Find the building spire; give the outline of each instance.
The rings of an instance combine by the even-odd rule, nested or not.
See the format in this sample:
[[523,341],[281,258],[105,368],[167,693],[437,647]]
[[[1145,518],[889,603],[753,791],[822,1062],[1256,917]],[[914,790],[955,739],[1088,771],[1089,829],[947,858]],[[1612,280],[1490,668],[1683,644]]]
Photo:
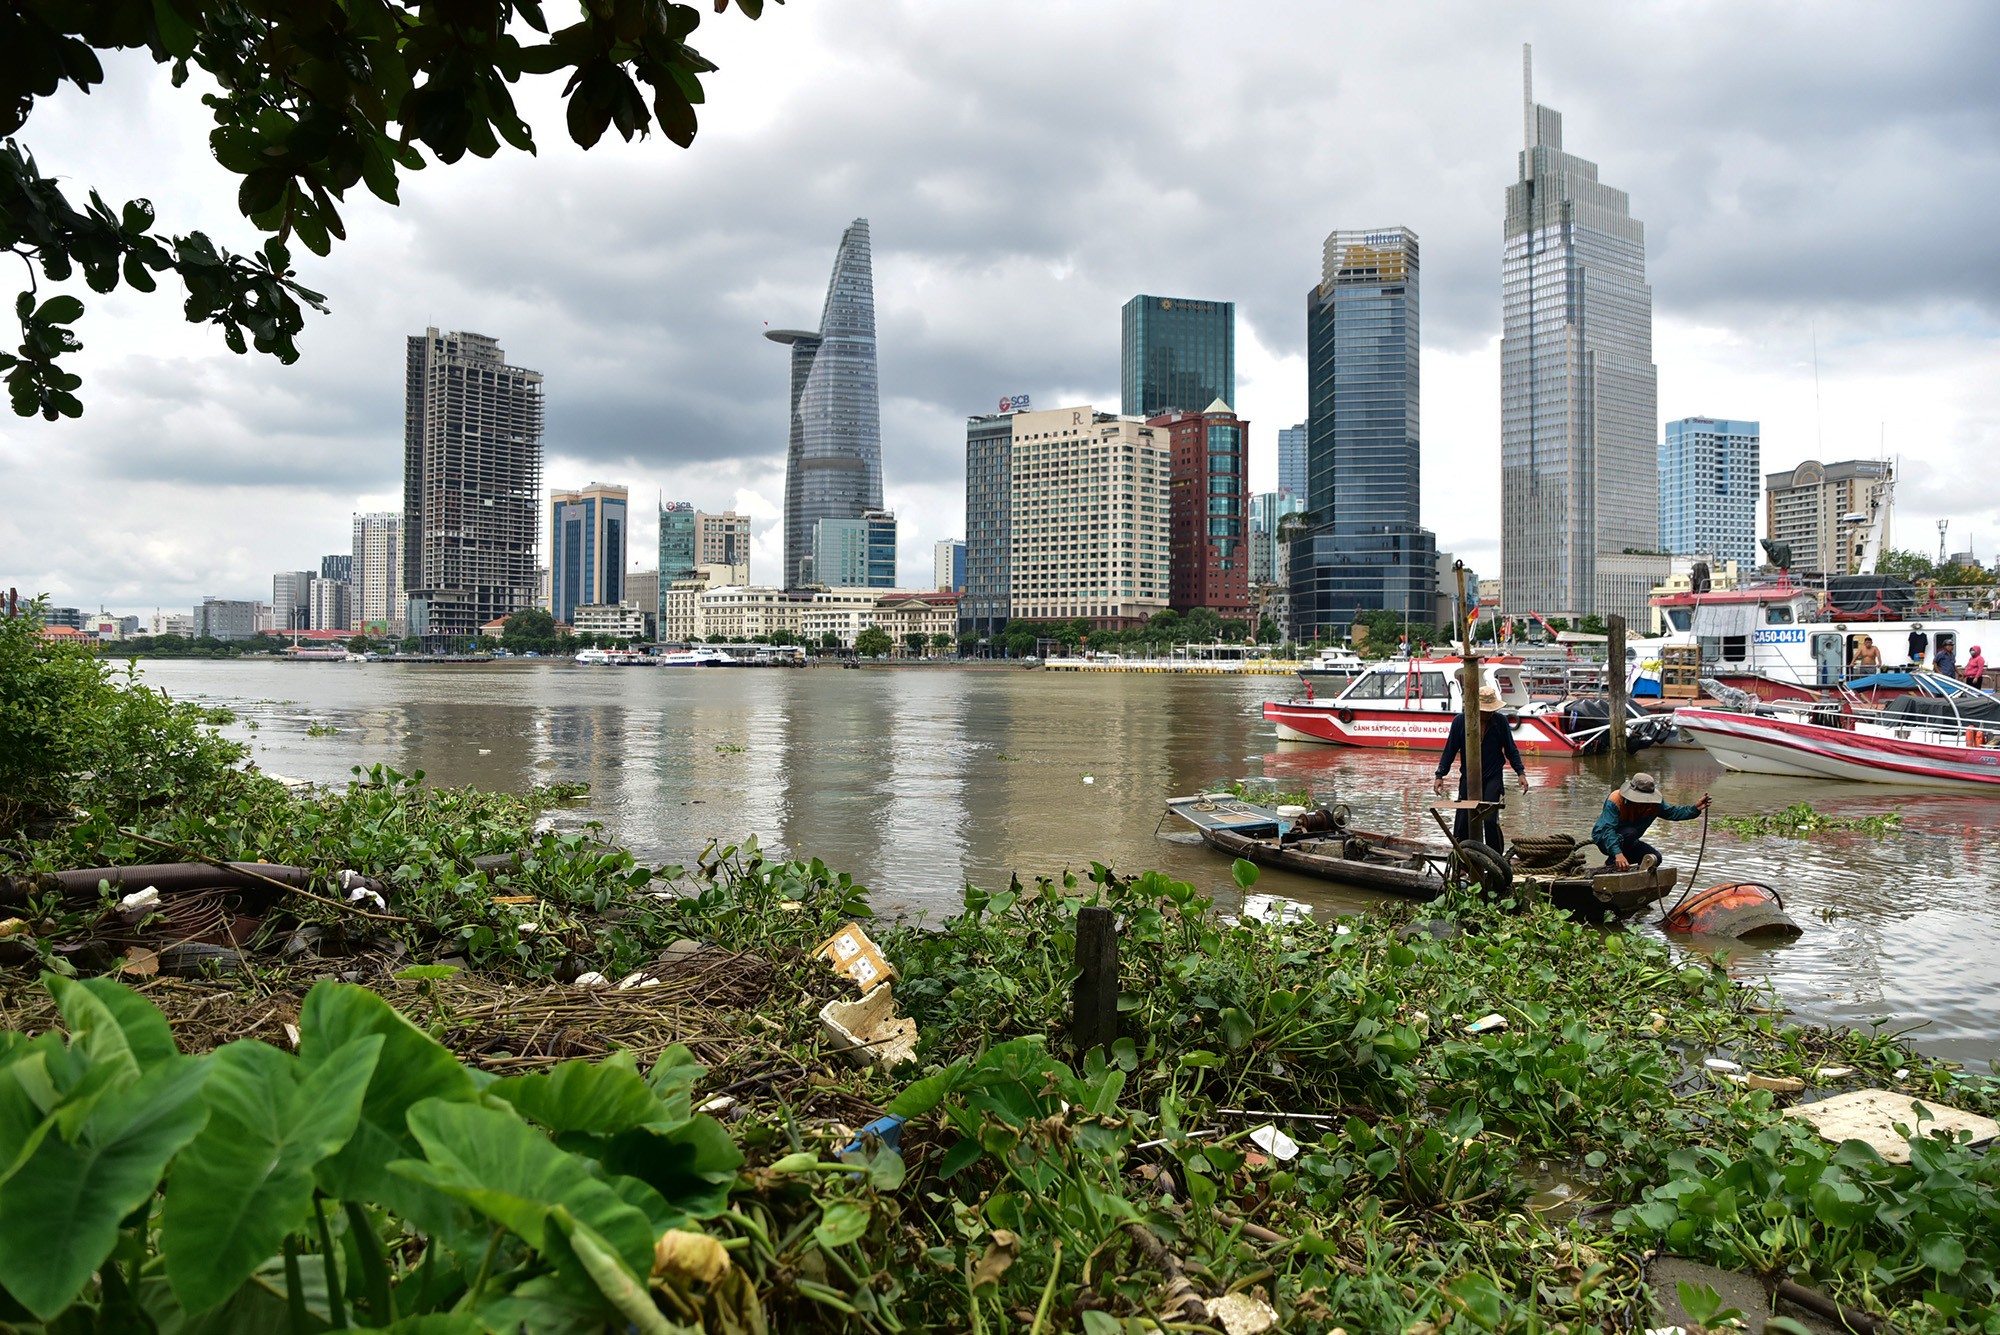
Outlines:
[[1534,146],[1534,117],[1532,87],[1532,44],[1523,43],[1523,114],[1524,148],[1531,150]]

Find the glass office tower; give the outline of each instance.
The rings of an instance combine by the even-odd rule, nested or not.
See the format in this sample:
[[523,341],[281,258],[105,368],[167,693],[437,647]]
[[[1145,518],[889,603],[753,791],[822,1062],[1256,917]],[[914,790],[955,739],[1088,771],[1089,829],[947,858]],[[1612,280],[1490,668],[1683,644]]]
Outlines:
[[1321,282],[1307,293],[1309,404],[1305,530],[1293,542],[1290,557],[1290,610],[1295,638],[1330,640],[1346,635],[1357,613],[1391,610],[1415,626],[1434,622],[1436,538],[1420,526],[1419,309],[1419,247],[1412,230],[1334,231],[1325,242]]
[[1298,500],[1299,508],[1303,509],[1307,494],[1307,464],[1309,433],[1308,423],[1303,423],[1279,429],[1277,433],[1278,451],[1278,491],[1289,494]]
[[789,589],[801,585],[801,566],[811,555],[815,523],[824,518],[851,519],[882,507],[879,400],[870,233],[866,218],[856,219],[843,233],[817,331],[768,330],[765,337],[791,346],[791,407],[786,479],[784,584]]
[[1648,557],[1659,547],[1656,375],[1651,346],[1652,302],[1646,279],[1643,225],[1630,215],[1628,195],[1598,182],[1596,164],[1563,152],[1560,113],[1534,103],[1524,52],[1524,139],[1517,183],[1507,189],[1503,255],[1502,494],[1496,521],[1502,540],[1502,583],[1508,611],[1570,616],[1617,613],[1643,622],[1650,586],[1666,572],[1666,562]]
[[1744,571],[1756,567],[1757,508],[1761,481],[1759,422],[1694,417],[1667,422],[1658,454],[1660,547],[1679,556],[1710,556],[1721,561],[1736,561]]
[[1234,403],[1233,303],[1138,295],[1123,305],[1121,367],[1122,415],[1148,418],[1177,409],[1197,413],[1216,400]]

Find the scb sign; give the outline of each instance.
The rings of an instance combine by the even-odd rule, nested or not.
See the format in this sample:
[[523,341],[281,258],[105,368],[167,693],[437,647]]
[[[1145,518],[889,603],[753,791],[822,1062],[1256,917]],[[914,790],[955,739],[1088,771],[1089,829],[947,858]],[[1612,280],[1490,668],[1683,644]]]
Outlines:
[[998,408],[999,412],[1005,413],[1025,412],[1031,410],[1031,396],[1027,394],[1019,394],[1000,398]]

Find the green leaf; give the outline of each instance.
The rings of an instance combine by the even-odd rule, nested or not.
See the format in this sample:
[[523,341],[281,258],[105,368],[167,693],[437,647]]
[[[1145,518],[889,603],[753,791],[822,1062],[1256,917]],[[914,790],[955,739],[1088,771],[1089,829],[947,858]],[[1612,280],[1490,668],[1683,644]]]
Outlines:
[[563,1062],[546,1072],[498,1080],[487,1091],[511,1104],[525,1117],[557,1132],[618,1133],[651,1123],[670,1125],[668,1110],[654,1090],[638,1075],[634,1056],[628,1048],[596,1063],[578,1060]]
[[81,300],[69,294],[60,294],[47,299],[35,312],[34,319],[37,323],[56,324],[71,324],[83,315],[85,308]]
[[1123,1335],[1125,1328],[1123,1323],[1117,1318],[1106,1312],[1094,1308],[1085,1310],[1082,1315],[1082,1322],[1085,1335]]
[[1947,1234],[1931,1234],[1919,1243],[1919,1256],[1926,1266],[1943,1274],[1956,1275],[1965,1267],[1967,1256],[1963,1242],[1957,1237]]
[[310,1074],[302,1074],[299,1059],[266,1044],[245,1040],[218,1049],[204,1094],[209,1122],[178,1159],[163,1212],[160,1248],[176,1296],[190,1313],[201,1313],[223,1301],[301,1225],[311,1209],[314,1167],[343,1146],[354,1132],[383,1041],[379,1034],[354,1038]]
[[1234,860],[1232,868],[1232,879],[1239,889],[1247,891],[1257,882],[1260,874],[1259,868],[1253,863],[1241,858]]
[[343,1148],[320,1164],[316,1175],[320,1186],[336,1198],[395,1204],[384,1197],[398,1182],[386,1166],[395,1159],[415,1156],[418,1151],[405,1120],[411,1106],[429,1099],[469,1101],[477,1097],[473,1079],[455,1058],[376,994],[358,986],[321,982],[308,994],[300,1014],[299,1062],[310,1075],[353,1040],[377,1033],[384,1039],[356,1129]]
[[198,1095],[210,1068],[205,1060],[184,1058],[153,1066],[132,1083],[101,1098],[75,1142],[46,1134],[0,1187],[0,1285],[45,1322],[64,1310],[111,1253],[122,1220],[152,1196],[170,1158],[199,1132],[208,1114]]
[[824,1247],[838,1247],[858,1241],[867,1231],[870,1214],[869,1208],[864,1204],[852,1201],[839,1201],[827,1206],[819,1223],[814,1230],[815,1239]]
[[541,1252],[549,1248],[549,1211],[561,1206],[607,1241],[625,1265],[636,1273],[650,1273],[653,1236],[644,1213],[624,1201],[595,1174],[588,1160],[561,1150],[511,1112],[469,1103],[427,1100],[408,1111],[409,1128],[423,1148],[427,1160],[397,1162],[391,1170],[451,1195],[509,1230]]
[[[553,1236],[561,1238],[600,1291],[640,1335],[694,1335],[690,1328],[675,1326],[662,1316],[646,1288],[608,1243],[586,1223],[573,1217],[567,1209],[557,1206],[549,1213]],[[649,1241],[642,1273],[650,1273],[652,1248]]]
[[[179,1056],[169,1024],[157,1009],[131,989],[106,978],[94,978],[80,981],[51,977],[47,982],[61,1009],[71,1033],[76,1035],[80,1024],[100,1025],[105,1014],[140,1068]],[[79,993],[87,995],[96,1006],[85,1006]]]
[[885,1109],[885,1113],[909,1119],[923,1116],[935,1109],[942,1100],[956,1089],[965,1074],[965,1063],[957,1062],[940,1071],[915,1081],[905,1087]]
[[1225,1044],[1232,1051],[1239,1051],[1250,1043],[1255,1027],[1249,1015],[1239,1008],[1229,1007],[1222,1010],[1219,1017],[1222,1023]]
[[982,1156],[983,1149],[977,1138],[968,1136],[955,1144],[941,1159],[938,1172],[941,1179],[950,1179]]
[[395,979],[405,981],[419,981],[448,979],[462,971],[456,966],[437,964],[409,966],[397,971],[392,975]]

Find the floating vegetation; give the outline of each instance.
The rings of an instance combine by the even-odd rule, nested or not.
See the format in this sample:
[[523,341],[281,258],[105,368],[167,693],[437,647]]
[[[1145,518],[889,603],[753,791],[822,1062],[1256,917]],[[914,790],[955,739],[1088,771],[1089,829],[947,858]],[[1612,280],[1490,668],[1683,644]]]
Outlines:
[[731,743],[717,743],[714,749],[717,754],[744,754],[748,749],[743,745]]
[[586,782],[562,781],[535,786],[530,795],[530,801],[543,805],[569,803],[588,798],[591,792],[591,785]]
[[325,737],[337,735],[340,730],[336,725],[324,720],[315,720],[305,730],[305,735],[309,737]]
[[1875,816],[1839,817],[1822,814],[1808,803],[1799,802],[1774,813],[1722,817],[1719,824],[1732,832],[1747,837],[1772,835],[1791,837],[1837,832],[1855,832],[1881,837],[1902,828],[1901,813],[1891,812]]
[[1208,791],[1223,792],[1237,799],[1265,806],[1287,805],[1312,806],[1316,800],[1309,787],[1291,789],[1281,788],[1275,780],[1269,779],[1256,780],[1236,779],[1223,784],[1211,785]]

